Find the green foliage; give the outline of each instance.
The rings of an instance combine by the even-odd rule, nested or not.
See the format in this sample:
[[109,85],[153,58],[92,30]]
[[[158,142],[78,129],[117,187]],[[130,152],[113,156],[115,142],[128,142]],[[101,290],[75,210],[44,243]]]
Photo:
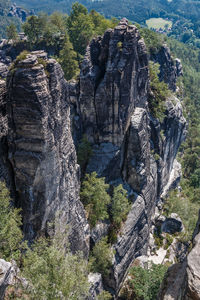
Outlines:
[[62,49],[59,53],[59,58],[58,60],[62,67],[66,79],[69,80],[77,75],[79,71],[79,68],[77,60],[77,55],[75,51],[73,50],[73,46],[71,42],[70,43],[69,38],[66,34],[65,39],[65,41]]
[[112,299],[112,295],[108,292],[107,291],[103,291],[97,296],[97,300],[111,300]]
[[20,210],[15,208],[11,206],[11,201],[10,197],[9,192],[4,183],[0,181],[0,257],[10,261],[12,259],[14,259],[18,261],[21,255],[20,249],[23,247],[22,243],[23,235],[20,227],[21,227],[22,224],[21,219]]
[[107,238],[103,238],[98,242],[96,243],[92,251],[92,254],[90,259],[91,269],[92,272],[97,272],[101,273],[104,279],[108,277],[110,272],[110,269],[112,265],[112,262],[113,252],[111,248],[111,245],[107,243]]
[[164,118],[164,113],[166,108],[165,106],[165,102],[167,98],[170,94],[167,84],[162,81],[160,81],[158,77],[159,71],[159,64],[156,63],[156,64],[150,61],[149,67],[150,73],[150,83],[151,93],[149,99],[149,106],[150,110],[154,117],[159,119],[160,122],[162,122]]
[[22,275],[27,279],[29,283],[28,287],[23,291],[30,296],[30,299],[57,299],[76,300],[85,298],[88,294],[89,286],[87,278],[88,271],[87,268],[87,261],[83,259],[82,255],[80,254],[73,255],[69,250],[64,247],[62,242],[63,238],[61,232],[52,239],[40,238],[36,240],[31,249],[26,252],[23,263]]
[[146,28],[141,28],[140,26],[139,31],[141,35],[144,39],[146,47],[147,47],[148,53],[153,54],[158,52],[162,46],[163,44],[163,37],[160,35],[154,32],[153,31]]
[[72,5],[72,9],[71,14],[70,13],[68,20],[67,18],[68,30],[69,36],[72,43],[76,52],[81,55],[84,55],[87,46],[94,33],[93,26],[91,19],[86,8],[82,5],[77,2]]
[[171,49],[175,57],[180,57],[183,67],[183,75],[182,82],[178,84],[183,86],[178,95],[183,100],[182,102],[185,108],[187,121],[189,122],[187,137],[180,149],[179,158],[182,165],[183,177],[181,184],[182,189],[179,193],[176,191],[172,191],[165,205],[166,213],[176,212],[181,218],[185,227],[186,233],[182,237],[183,240],[191,239],[193,231],[194,230],[198,214],[199,205],[200,183],[199,177],[200,173],[200,117],[199,113],[200,107],[200,75],[199,52],[197,50],[172,39],[168,39],[167,42]]
[[94,172],[90,174],[86,174],[85,180],[82,183],[81,191],[80,194],[81,200],[83,203],[85,207],[86,211],[88,215],[88,219],[91,226],[94,227],[98,221],[108,218],[107,207],[111,200],[109,195],[107,192],[109,185],[105,183],[105,178],[97,178],[97,176],[96,172]]
[[167,250],[173,242],[173,236],[169,235],[171,234],[166,234],[165,236],[165,240],[164,249]]
[[33,44],[39,41],[39,39],[41,32],[43,28],[40,27],[41,23],[40,25],[39,18],[36,16],[31,16],[29,17],[28,17],[26,22],[24,23],[22,27],[26,36],[27,36],[28,40],[31,44]]
[[85,173],[86,167],[88,163],[90,158],[92,155],[92,149],[91,144],[88,140],[86,135],[85,134],[81,140],[80,144],[78,145],[77,156],[78,164],[80,165],[82,173],[83,174]]
[[130,205],[128,199],[127,191],[125,190],[121,184],[120,185],[114,188],[112,200],[111,205],[111,209],[112,221],[116,228],[119,228],[122,222],[126,220],[127,213],[128,213],[130,209]]
[[16,41],[18,37],[17,30],[15,24],[11,23],[6,29],[6,32],[8,40],[11,40]]
[[11,64],[10,69],[11,71],[15,72],[15,68],[16,68],[19,62],[25,59],[26,59],[26,58],[29,53],[29,52],[25,50],[23,51],[16,57],[15,61]]
[[129,279],[127,284],[128,286],[123,289],[122,298],[122,299],[126,299],[145,300],[155,300],[159,291],[159,289],[165,274],[168,268],[164,265],[160,265],[152,264],[151,268],[146,269],[139,266],[135,266],[130,269],[129,273],[129,277],[131,277],[131,279]]
[[[177,190],[171,191],[169,196],[165,201],[164,210],[167,216],[171,214],[172,213],[177,213],[180,217],[183,223],[185,228],[185,232],[182,237],[183,240],[190,240],[192,237],[193,232],[195,228],[197,220],[199,207],[196,203],[192,203],[186,193],[187,189],[183,188],[182,192],[178,194]],[[184,186],[184,183],[181,185]]]

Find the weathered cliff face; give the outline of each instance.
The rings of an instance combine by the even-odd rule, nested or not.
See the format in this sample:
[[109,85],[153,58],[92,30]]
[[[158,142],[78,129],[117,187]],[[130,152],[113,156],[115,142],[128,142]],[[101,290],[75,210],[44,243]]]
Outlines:
[[182,263],[172,265],[168,270],[166,274],[165,278],[160,291],[159,298],[161,300],[196,300],[200,299],[200,259],[199,261],[200,253],[200,211],[199,213],[199,217],[193,239],[193,245],[192,249],[188,255]]
[[7,82],[8,92],[8,102],[7,106],[9,127],[8,132],[8,156],[13,168],[13,173],[18,204],[22,208],[23,216],[23,224],[25,237],[31,240],[35,237],[37,232],[47,229],[47,223],[55,218],[56,214],[59,214],[59,221],[64,229],[67,224],[69,224],[71,246],[73,250],[82,250],[86,255],[88,252],[88,236],[89,238],[88,226],[83,207],[79,199],[79,166],[77,165],[75,148],[72,140],[70,126],[70,109],[67,99],[67,95],[68,87],[59,64],[54,60],[50,60],[46,61],[46,67],[38,63],[37,56],[42,56],[45,60],[45,54],[36,52],[31,55],[28,55],[26,59],[20,62],[10,74]]
[[[79,168],[76,162],[76,154],[72,136],[76,142],[82,134],[86,134],[93,147],[93,154],[87,167],[87,172],[96,171],[99,176],[105,176],[108,183],[115,185],[122,183],[132,197],[132,207],[118,237],[117,241],[113,246],[115,252],[110,278],[106,283],[112,293],[116,295],[132,262],[136,257],[145,253],[152,219],[156,204],[168,180],[179,145],[184,135],[185,120],[182,114],[181,103],[175,98],[167,100],[166,107],[166,115],[162,124],[151,116],[148,107],[149,83],[148,58],[145,45],[136,27],[129,24],[124,18],[114,30],[108,29],[103,36],[94,39],[88,47],[81,69],[79,82],[66,82],[63,77],[63,73],[58,63],[53,59],[48,60],[43,53],[33,53],[17,65],[15,70],[9,74],[7,83],[8,95],[7,111],[9,124],[7,137],[8,143],[5,152],[11,166],[15,186],[16,200],[23,210],[23,221],[25,234],[31,241],[37,233],[47,229],[47,222],[55,217],[56,213],[60,213],[60,222],[64,224],[70,224],[71,231],[70,240],[73,250],[83,250],[87,255],[88,251],[89,230],[83,207],[79,200]],[[93,244],[108,231],[109,222],[92,231]],[[47,61],[44,65],[38,63],[38,55]]]
[[166,46],[168,45],[163,45],[159,51],[157,53],[151,54],[150,59],[160,65],[160,72],[159,77],[161,81],[163,81],[168,84],[169,88],[173,91],[176,91],[176,81],[179,76],[183,75],[182,66],[180,61],[178,58],[174,61],[172,57],[171,58],[170,49]]
[[116,145],[121,145],[126,131],[129,125],[131,116],[136,106],[140,107],[144,107],[147,99],[148,77],[147,57],[144,42],[140,37],[139,33],[136,27],[132,25],[127,25],[127,22],[124,18],[114,30],[109,30],[104,34],[103,38],[94,39],[87,49],[85,58],[81,68],[80,79],[80,94],[79,101],[83,130],[91,141],[97,143],[110,142]]
[[[166,115],[162,124],[151,116],[148,109],[149,82],[147,53],[144,42],[141,38],[135,26],[129,26],[124,18],[114,30],[108,30],[102,38],[94,39],[89,46],[80,72],[80,92],[78,100],[79,116],[83,132],[93,144],[93,155],[87,168],[88,172],[95,171],[101,176],[105,176],[109,183],[114,184],[123,183],[133,198],[132,208],[113,248],[115,252],[112,272],[107,284],[113,293],[117,293],[129,267],[134,258],[145,253],[153,214],[161,193],[168,181],[169,177],[178,148],[184,136],[185,120],[183,116],[180,102],[174,96],[166,102]],[[176,79],[177,74],[175,68],[170,68],[170,76],[165,78],[169,83]],[[173,63],[168,50],[168,56],[163,57],[165,68]]]

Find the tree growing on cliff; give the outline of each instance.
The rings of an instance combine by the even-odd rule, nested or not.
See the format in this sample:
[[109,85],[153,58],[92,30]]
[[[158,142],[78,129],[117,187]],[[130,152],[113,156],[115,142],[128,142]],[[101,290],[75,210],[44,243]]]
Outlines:
[[21,251],[23,235],[21,229],[22,222],[21,219],[20,210],[15,208],[11,205],[11,201],[8,189],[6,187],[5,183],[1,182],[0,183],[0,257],[9,260],[13,259],[17,260],[19,259],[21,255]]
[[68,35],[65,36],[65,41],[64,45],[62,49],[59,53],[59,58],[58,60],[61,65],[64,72],[65,78],[68,80],[72,79],[74,77],[78,74],[79,70],[78,62],[77,59],[77,55],[73,48],[73,46],[69,39]]
[[75,51],[80,55],[84,55],[85,53],[86,48],[94,32],[93,24],[87,10],[83,5],[77,2],[72,5],[72,10],[67,20],[67,24],[69,36],[72,43]]
[[17,30],[15,24],[11,23],[6,29],[6,32],[8,40],[11,40],[16,41],[18,37]]
[[127,214],[128,213],[130,209],[130,205],[128,199],[127,191],[125,190],[121,184],[120,185],[114,188],[112,200],[111,210],[112,220],[115,226],[115,227],[119,228],[121,224],[122,221],[125,221]]
[[149,67],[150,73],[150,86],[151,92],[149,98],[149,106],[150,110],[154,117],[159,119],[160,122],[162,122],[164,118],[164,113],[166,109],[165,104],[165,102],[167,98],[170,94],[170,92],[166,83],[162,81],[160,81],[158,76],[159,72],[159,64],[155,63],[154,63],[150,61]]
[[91,267],[92,272],[98,272],[102,274],[103,278],[105,278],[109,275],[110,271],[110,268],[112,265],[113,252],[111,249],[111,245],[107,243],[107,238],[105,237],[96,243],[92,251],[92,254],[90,259]]
[[91,144],[88,140],[86,135],[83,135],[83,136],[79,145],[78,146],[77,155],[77,159],[79,166],[80,164],[81,170],[81,175],[83,176],[85,174],[86,168],[90,158],[92,155],[92,149]]
[[31,296],[31,299],[68,299],[73,300],[84,299],[87,297],[89,289],[88,276],[87,261],[83,258],[81,254],[73,255],[70,251],[63,246],[61,233],[58,238],[57,234],[53,239],[40,238],[33,244],[32,248],[27,251],[24,258],[22,275],[28,280],[29,284],[25,291],[25,293]]
[[108,218],[108,216],[107,207],[111,200],[110,196],[107,192],[109,185],[105,183],[105,178],[98,178],[96,172],[94,172],[90,174],[86,174],[85,180],[83,181],[80,194],[81,200],[83,203],[85,207],[86,211],[88,215],[88,219],[91,226],[94,227],[99,220],[103,220],[107,218]]
[[152,264],[152,266],[148,268],[143,268],[140,266],[135,266],[131,268],[129,272],[128,277],[129,278],[122,290],[120,296],[121,299],[126,300],[124,299],[129,300],[133,299],[138,300],[153,300],[157,299],[157,297],[162,281],[167,270],[167,266],[163,265],[160,265]]

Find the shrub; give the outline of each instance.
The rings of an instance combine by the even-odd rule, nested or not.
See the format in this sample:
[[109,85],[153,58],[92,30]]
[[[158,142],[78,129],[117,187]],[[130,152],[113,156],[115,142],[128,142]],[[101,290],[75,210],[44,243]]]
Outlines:
[[83,203],[87,212],[90,225],[93,227],[96,225],[97,221],[102,220],[108,218],[107,207],[111,200],[109,195],[107,192],[109,185],[105,183],[105,178],[97,178],[97,176],[96,172],[94,172],[90,174],[86,174],[85,180],[83,181],[80,194],[81,200]]
[[92,155],[92,149],[91,144],[88,140],[86,136],[87,135],[84,135],[79,145],[78,144],[77,156],[78,164],[79,164],[81,168],[82,174],[84,174],[88,163],[90,158]]
[[164,114],[166,109],[165,104],[165,102],[167,98],[170,94],[167,84],[162,81],[160,81],[158,77],[159,71],[159,64],[151,62],[150,62],[149,66],[150,74],[150,86],[151,92],[149,98],[149,107],[151,112],[154,117],[159,119],[160,122],[162,122],[164,118]]
[[21,52],[16,58],[14,62],[15,66],[21,61],[25,59],[26,59],[26,58],[29,53],[29,52],[25,50]]
[[102,291],[97,297],[97,300],[111,300],[112,298],[111,294],[110,293],[106,291]]
[[114,190],[111,205],[111,209],[112,221],[116,228],[119,228],[121,224],[121,222],[126,220],[127,213],[128,213],[130,209],[130,205],[128,199],[127,191],[125,190],[121,184],[120,185],[114,188]]
[[88,274],[87,265],[87,261],[83,259],[81,254],[74,255],[62,245],[62,235],[58,235],[51,239],[44,238],[42,237],[35,241],[35,242],[30,250],[29,248],[24,257],[22,275],[28,280],[28,285],[26,289],[24,288],[25,293],[30,296],[30,299],[66,299],[73,300],[84,299],[88,296],[89,286],[87,274]]
[[112,267],[112,261],[113,253],[110,247],[111,247],[111,245],[107,243],[107,237],[103,238],[98,242],[95,245],[92,251],[92,255],[90,259],[91,267],[92,272],[97,272],[101,273],[104,279],[109,276],[110,270],[111,265]]
[[123,289],[122,299],[148,300],[155,300],[159,291],[159,289],[165,274],[167,270],[167,266],[163,265],[158,265],[152,264],[152,266],[148,269],[143,268],[140,266],[136,266],[131,268],[128,276],[132,278],[128,280],[127,286]]
[[18,261],[21,257],[21,253],[20,249],[24,246],[22,243],[23,235],[21,229],[22,222],[21,219],[20,210],[15,208],[11,206],[11,201],[8,189],[6,187],[5,183],[0,182],[0,257],[4,259],[9,260],[14,259]]

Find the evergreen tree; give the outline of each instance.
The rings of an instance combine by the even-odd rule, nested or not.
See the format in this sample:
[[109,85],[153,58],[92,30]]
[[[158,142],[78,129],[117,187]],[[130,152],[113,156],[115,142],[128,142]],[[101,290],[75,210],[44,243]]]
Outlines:
[[77,155],[77,159],[79,166],[80,164],[82,176],[85,174],[86,168],[90,158],[92,154],[92,148],[90,142],[88,140],[86,135],[85,134],[81,140],[80,144],[78,146]]
[[0,182],[0,257],[5,259],[7,260],[11,260],[12,258],[18,260],[21,254],[20,249],[22,246],[21,242],[22,244],[23,235],[20,227],[21,227],[22,223],[21,221],[20,210],[15,208],[11,206],[11,201],[8,190],[3,182]]
[[70,15],[67,20],[68,29],[70,40],[72,43],[75,51],[81,55],[84,55],[87,46],[94,33],[94,31],[93,24],[86,8],[82,5],[76,2],[72,6],[72,11]]
[[77,59],[77,55],[75,51],[73,50],[73,46],[71,42],[70,43],[69,38],[66,34],[65,41],[65,42],[62,50],[60,51],[59,56],[59,62],[61,65],[65,75],[65,77],[68,81],[69,80],[75,76],[76,76],[79,71],[79,69]]
[[18,37],[17,30],[15,24],[11,23],[6,29],[7,36],[8,40],[11,40],[16,41]]
[[88,216],[89,221],[92,227],[93,226],[94,227],[99,220],[103,220],[107,218],[108,218],[107,207],[111,200],[109,195],[107,192],[108,187],[109,189],[109,185],[105,183],[105,178],[97,178],[97,176],[96,172],[94,172],[90,174],[86,174],[86,177],[82,184],[81,193],[80,192],[81,199],[86,209]]
[[105,237],[96,243],[92,251],[92,255],[90,259],[91,266],[92,272],[98,272],[102,274],[103,278],[105,278],[109,275],[110,269],[110,268],[112,265],[113,252],[111,248],[111,245],[107,243],[107,238]]
[[79,254],[75,255],[70,252],[70,250],[63,245],[63,234],[57,232],[53,239],[39,238],[26,253],[24,258],[22,274],[27,280],[29,284],[25,290],[23,291],[31,297],[30,299],[61,299],[72,300],[87,299],[89,288],[88,278],[87,261]]
[[117,228],[120,227],[121,222],[125,220],[128,212],[129,212],[130,208],[130,203],[129,205],[127,193],[126,191],[121,184],[120,185],[114,188],[114,192],[113,193],[111,210],[112,220],[114,224]]

